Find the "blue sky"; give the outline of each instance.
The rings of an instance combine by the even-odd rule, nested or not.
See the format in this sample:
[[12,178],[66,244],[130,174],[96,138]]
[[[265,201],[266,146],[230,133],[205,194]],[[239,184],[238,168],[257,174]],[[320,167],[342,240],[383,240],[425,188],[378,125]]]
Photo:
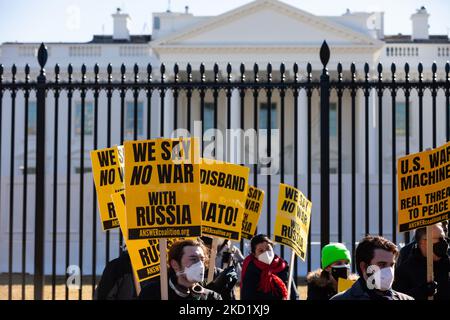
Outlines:
[[[167,10],[169,1],[165,0],[30,0],[0,0],[0,43],[8,41],[31,42],[78,42],[83,42],[91,40],[93,34],[112,34],[112,20],[111,16],[116,7],[120,7],[132,17],[131,34],[151,33],[151,12],[159,12]],[[450,32],[450,0],[335,0],[331,1],[317,0],[284,0],[284,2],[317,15],[342,15],[348,7],[352,11],[385,11],[385,34],[411,34],[411,26],[410,15],[421,6],[425,6],[430,14],[430,34],[446,34]],[[189,6],[189,11],[195,15],[217,15],[250,2],[250,0],[170,0],[171,11],[183,12],[185,5]]]

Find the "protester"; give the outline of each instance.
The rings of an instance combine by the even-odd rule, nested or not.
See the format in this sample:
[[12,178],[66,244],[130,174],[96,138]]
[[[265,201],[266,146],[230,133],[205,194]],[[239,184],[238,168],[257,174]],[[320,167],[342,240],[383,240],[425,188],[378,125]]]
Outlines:
[[415,239],[416,243],[406,261],[400,266],[396,268],[394,287],[395,289],[406,293],[418,300],[426,300],[433,295],[435,300],[450,300],[450,259],[448,253],[449,247],[442,224],[439,223],[432,226],[433,256],[433,267],[434,281],[427,282],[427,253],[426,228],[417,229],[415,233]]
[[399,252],[397,246],[390,241],[380,236],[372,236],[368,235],[361,240],[356,249],[355,256],[356,267],[360,278],[355,282],[351,288],[332,297],[331,300],[413,300],[413,298],[407,295],[392,289],[392,284],[394,280],[394,266]]
[[119,257],[108,262],[103,272],[98,285],[94,293],[94,300],[129,300],[136,299],[137,297],[130,257],[127,250],[124,250]]
[[[213,281],[206,284],[206,279],[204,283],[206,288],[210,289],[221,294],[223,300],[236,300],[235,284],[237,283],[238,279],[237,269],[235,265],[227,265],[224,269],[214,266]],[[212,245],[213,239],[209,237],[203,236],[200,237],[204,244],[207,249],[207,254],[209,258]],[[210,263],[205,264],[205,279],[208,276]]]
[[244,260],[244,257],[239,248],[233,244],[230,240],[226,239],[219,243],[217,248],[216,263],[216,268],[225,269],[230,266],[234,266],[237,274],[238,279],[238,283],[240,283],[242,264]]
[[[400,267],[409,257],[411,254],[413,250],[412,250],[415,246],[416,242],[415,237],[414,237],[411,242],[410,242],[403,247],[400,251],[399,258],[397,259],[396,268]],[[448,220],[444,220],[446,221],[441,222],[445,235],[447,242],[450,242],[448,231]]]
[[[201,240],[183,240],[174,243],[171,247],[168,254],[169,265],[168,274],[168,300],[222,300],[221,295],[218,293],[201,285],[204,280],[205,270],[205,263],[207,263],[207,250]],[[148,300],[161,300],[161,295],[160,278],[151,282],[146,286],[142,288],[139,299]]]
[[328,300],[338,292],[338,278],[348,279],[350,275],[351,254],[344,244],[338,243],[332,243],[334,244],[329,244],[323,247],[321,254],[321,261],[322,269],[317,269],[316,271],[310,272],[307,276],[307,300]]
[[[287,287],[288,283],[289,267],[287,262],[280,257],[274,254],[273,247],[273,242],[264,234],[255,235],[251,240],[251,253],[245,258],[242,269],[241,292],[241,300],[284,300],[288,299],[288,291]],[[292,281],[291,290],[291,300],[298,300],[298,295],[294,280]]]

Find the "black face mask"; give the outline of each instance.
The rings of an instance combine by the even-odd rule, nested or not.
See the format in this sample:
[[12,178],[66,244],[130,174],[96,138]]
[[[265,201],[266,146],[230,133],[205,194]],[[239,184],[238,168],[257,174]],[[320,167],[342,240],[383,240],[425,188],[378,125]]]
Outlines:
[[444,239],[441,238],[438,243],[433,244],[433,251],[435,255],[441,258],[449,256],[448,255],[448,251],[449,247],[448,242]]
[[340,265],[342,266],[335,266],[331,268],[331,274],[336,281],[340,278],[347,279],[349,274],[350,269],[349,267],[345,265]]

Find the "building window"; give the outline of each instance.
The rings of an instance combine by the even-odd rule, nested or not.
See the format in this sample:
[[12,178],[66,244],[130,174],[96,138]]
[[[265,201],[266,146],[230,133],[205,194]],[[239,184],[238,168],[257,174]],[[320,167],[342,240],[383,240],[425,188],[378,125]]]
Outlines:
[[159,30],[160,28],[160,17],[154,17],[153,22],[153,27],[155,30]]
[[[134,131],[134,102],[127,102],[126,104],[125,119],[125,134],[128,135],[133,135]],[[143,125],[144,111],[144,107],[142,102],[138,102],[137,105],[137,135],[142,135],[143,133]]]
[[[84,135],[92,135],[93,131],[93,120],[94,116],[93,111],[93,103],[91,102],[85,102],[84,115],[85,113],[84,124]],[[81,102],[77,102],[75,106],[75,134],[77,135],[81,135],[81,117],[82,113]]]
[[208,130],[209,129],[213,129],[214,127],[214,103],[209,102],[205,102],[204,105],[204,125],[204,131]]
[[[268,104],[266,103],[260,103],[259,118],[259,129],[268,129],[267,123],[268,121]],[[276,107],[276,103],[271,103],[271,129],[275,129],[277,126],[277,118]]]
[[337,135],[338,122],[337,115],[337,104],[335,103],[330,103],[330,113],[329,117],[330,135],[332,137],[336,137]]
[[37,121],[37,108],[36,101],[29,101],[28,108],[28,116],[27,131],[29,135],[36,135]]
[[[395,121],[396,125],[396,136],[405,136],[406,134],[406,106],[405,102],[397,102],[396,105],[395,115],[396,117]],[[410,112],[409,119],[409,126],[410,130],[409,134],[411,135],[411,122],[412,124],[411,118],[411,114]],[[410,105],[410,111],[411,109],[411,103]]]
[[[28,166],[26,172],[28,174],[36,174],[36,167],[32,166]],[[25,174],[25,169],[24,165],[22,165],[19,167],[19,171],[20,170],[22,174]]]
[[[83,170],[83,174],[89,173],[92,172],[92,168],[90,167],[84,167]],[[75,172],[76,174],[80,174],[82,171],[81,167],[75,167]]]

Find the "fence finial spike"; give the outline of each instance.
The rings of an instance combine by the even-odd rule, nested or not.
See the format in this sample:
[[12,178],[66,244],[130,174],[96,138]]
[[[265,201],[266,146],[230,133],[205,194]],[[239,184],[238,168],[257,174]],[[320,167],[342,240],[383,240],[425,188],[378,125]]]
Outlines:
[[382,62],[378,63],[377,68],[378,73],[381,74],[383,70],[383,67],[381,63]]
[[366,62],[364,65],[364,71],[367,75],[369,73],[370,69],[369,64]]
[[343,70],[342,64],[340,61],[337,66],[337,71],[340,75],[341,74]]
[[393,62],[391,65],[391,73],[394,74],[395,74],[396,70],[396,64]]
[[352,62],[350,66],[350,69],[353,76],[356,72],[356,66],[354,62]]
[[309,75],[310,75],[312,71],[312,67],[311,63],[308,62],[307,65],[306,69],[308,74]]
[[44,67],[47,61],[48,57],[48,51],[44,43],[42,42],[38,50],[38,62],[42,70]]
[[324,40],[320,49],[320,59],[323,66],[325,68],[329,61],[330,57],[330,50],[326,40]]

